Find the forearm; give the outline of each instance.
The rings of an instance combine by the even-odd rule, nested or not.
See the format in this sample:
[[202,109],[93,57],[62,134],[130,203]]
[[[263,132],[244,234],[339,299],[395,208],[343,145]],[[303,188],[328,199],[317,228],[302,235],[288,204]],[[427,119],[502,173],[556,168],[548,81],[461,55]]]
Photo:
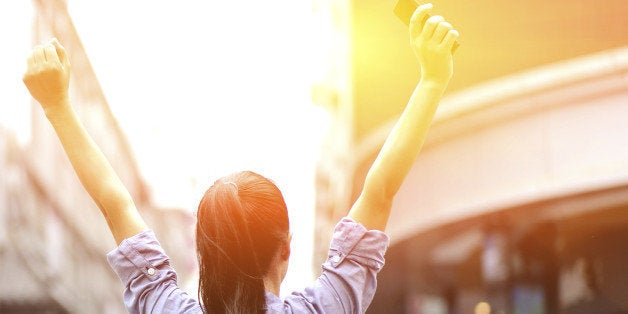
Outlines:
[[[47,110],[46,115],[53,127],[82,185],[97,205],[106,219],[111,230],[118,243],[123,239],[133,235],[146,227],[139,216],[129,193],[101,151],[82,125],[77,115],[68,102],[60,106],[55,106],[55,110]],[[129,216],[134,217],[132,225],[120,220],[128,220]]]
[[426,137],[440,99],[444,93],[447,83],[426,80],[422,80],[415,89],[405,109],[391,131],[372,166],[367,174],[361,195],[350,211],[349,216],[371,229],[385,230],[393,199],[418,156]]
[[415,89],[405,109],[391,131],[366,177],[365,184],[365,189],[382,191],[384,197],[391,198],[395,195],[418,156],[426,137],[439,102],[448,84],[422,80]]

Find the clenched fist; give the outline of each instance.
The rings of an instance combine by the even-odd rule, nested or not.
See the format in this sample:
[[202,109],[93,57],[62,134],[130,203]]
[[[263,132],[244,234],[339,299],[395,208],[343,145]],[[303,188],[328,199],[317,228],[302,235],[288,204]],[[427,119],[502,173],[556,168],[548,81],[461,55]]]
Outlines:
[[[441,16],[430,16],[430,12],[433,6],[428,3],[418,7],[412,16],[410,22],[410,33],[412,46],[421,66],[421,75],[423,79],[444,83],[448,82],[453,73],[453,66],[452,55],[453,47],[459,35],[457,30]],[[422,21],[425,21],[424,26]]]
[[23,77],[23,80],[33,98],[39,102],[45,112],[47,112],[58,107],[68,105],[68,93],[70,73],[70,63],[65,50],[56,39],[52,39],[49,43],[42,45],[35,46],[27,60],[27,69]]

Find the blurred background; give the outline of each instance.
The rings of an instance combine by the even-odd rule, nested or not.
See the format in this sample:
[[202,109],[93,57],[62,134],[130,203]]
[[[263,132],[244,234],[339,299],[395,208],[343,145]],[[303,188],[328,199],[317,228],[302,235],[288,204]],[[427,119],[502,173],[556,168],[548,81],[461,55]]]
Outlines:
[[[3,40],[0,62],[0,313],[122,313],[121,285],[103,256],[116,245],[96,207],[83,191],[38,105],[32,102],[20,79],[30,47],[56,36],[68,50],[72,64],[71,98],[84,123],[123,179],[141,211],[171,257],[182,287],[196,296],[196,267],[193,232],[195,207],[205,189],[219,176],[248,168],[272,178],[285,194],[294,235],[291,265],[281,293],[303,287],[319,273],[334,225],[357,197],[368,168],[419,79],[419,67],[411,52],[406,28],[391,12],[397,1],[160,1],[38,1],[5,1],[0,4],[0,30]],[[481,300],[490,304],[493,313],[628,313],[628,251],[624,248],[628,230],[628,5],[624,0],[582,1],[434,1],[435,11],[450,20],[462,34],[455,58],[455,73],[421,154],[397,197],[387,231],[392,240],[370,313],[469,313]]]

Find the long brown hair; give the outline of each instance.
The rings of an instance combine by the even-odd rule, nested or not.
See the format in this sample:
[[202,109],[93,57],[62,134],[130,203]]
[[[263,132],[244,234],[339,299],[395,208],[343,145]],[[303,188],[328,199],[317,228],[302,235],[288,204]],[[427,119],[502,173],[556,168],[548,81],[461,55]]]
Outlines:
[[196,234],[197,253],[199,265],[199,297],[206,313],[264,313],[266,304],[263,278],[268,271],[272,260],[280,246],[289,233],[289,225],[286,204],[280,191],[273,182],[255,172],[245,171],[232,174],[219,179],[207,190],[198,207]]

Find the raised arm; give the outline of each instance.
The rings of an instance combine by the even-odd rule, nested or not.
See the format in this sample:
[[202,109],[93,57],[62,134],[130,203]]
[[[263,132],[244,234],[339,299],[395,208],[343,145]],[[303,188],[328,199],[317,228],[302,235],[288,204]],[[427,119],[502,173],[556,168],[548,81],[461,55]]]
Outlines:
[[81,183],[102,212],[117,243],[146,229],[147,226],[139,214],[129,193],[101,151],[86,131],[69,101],[68,92],[70,72],[70,64],[64,48],[54,39],[49,43],[44,45],[36,46],[27,60],[27,70],[23,77],[23,81],[31,94],[40,104],[54,129]]
[[421,65],[421,78],[410,99],[408,104],[390,133],[366,177],[361,194],[349,212],[349,217],[359,222],[369,229],[384,230],[388,220],[393,199],[420,152],[439,102],[453,73],[452,48],[458,36],[458,32],[440,16],[431,16],[422,28],[421,23],[432,8],[432,4],[426,4],[418,7],[412,17],[410,24],[410,31],[412,47]]

